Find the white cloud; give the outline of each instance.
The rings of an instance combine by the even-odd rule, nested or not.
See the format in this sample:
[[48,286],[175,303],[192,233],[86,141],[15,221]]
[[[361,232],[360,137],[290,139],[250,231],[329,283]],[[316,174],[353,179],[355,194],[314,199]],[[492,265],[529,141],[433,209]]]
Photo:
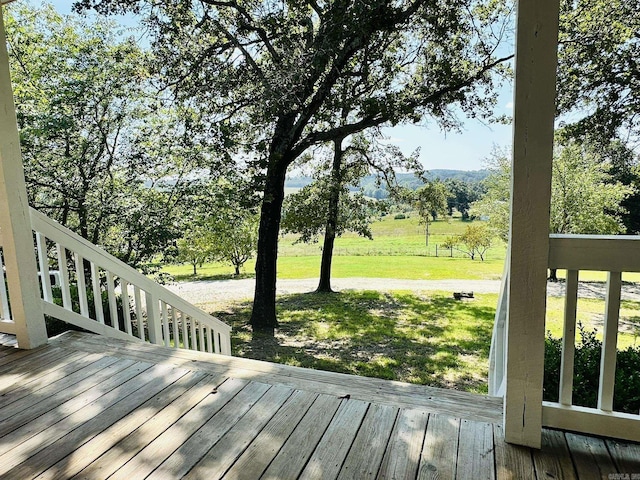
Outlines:
[[510,110],[512,110],[514,106],[513,101],[511,101],[507,103],[504,108]]

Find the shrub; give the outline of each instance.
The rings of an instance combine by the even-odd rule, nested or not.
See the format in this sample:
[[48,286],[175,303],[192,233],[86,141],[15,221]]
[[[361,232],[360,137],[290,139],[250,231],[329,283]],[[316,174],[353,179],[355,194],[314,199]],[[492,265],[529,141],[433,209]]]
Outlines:
[[[586,331],[583,326],[579,324],[580,343],[576,346],[574,366],[573,405],[595,408],[597,403],[602,342],[596,338],[595,331]],[[614,410],[627,413],[637,413],[640,409],[640,347],[630,347],[617,353],[616,374],[614,393]],[[559,398],[559,382],[562,346],[562,340],[547,334],[545,342],[544,400],[548,401],[557,402]]]
[[[65,331],[72,330],[84,331],[82,329],[73,325],[49,316],[45,317],[47,332],[49,337],[55,336]],[[101,291],[101,300],[105,324],[112,326],[109,300],[107,291]],[[116,301],[119,329],[123,331],[125,322],[123,310],[123,300],[121,295],[116,294]],[[69,285],[72,302],[72,308],[74,312],[80,313],[79,297],[78,292],[77,285],[73,284]],[[94,320],[96,319],[95,307],[92,289],[88,288],[86,293],[89,313],[89,317]],[[63,305],[62,296],[62,291],[60,287],[52,287],[53,302],[61,307]],[[135,319],[135,312],[131,311],[131,320]],[[135,334],[136,327],[134,322],[133,329]]]
[[394,215],[394,220],[398,220],[405,219],[407,218],[405,214],[399,213],[401,214],[398,214]]

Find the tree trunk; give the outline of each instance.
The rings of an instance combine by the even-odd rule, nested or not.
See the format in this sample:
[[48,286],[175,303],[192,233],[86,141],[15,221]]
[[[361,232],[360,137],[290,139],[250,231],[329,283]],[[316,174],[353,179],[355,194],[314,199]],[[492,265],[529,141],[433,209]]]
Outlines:
[[281,217],[281,212],[284,196],[284,185],[286,173],[286,167],[281,167],[282,161],[274,164],[270,165],[267,171],[264,194],[261,211],[255,269],[256,279],[253,308],[250,322],[254,330],[259,330],[272,334],[277,326],[277,320],[275,308],[278,240]]
[[235,264],[235,275],[237,278],[240,274],[240,266],[239,264]]
[[557,269],[550,269],[550,274],[548,278],[549,281],[556,282],[558,281],[557,274]]
[[193,269],[193,276],[196,276],[197,274],[197,267],[196,263],[192,263]]
[[344,151],[343,152],[342,145],[343,138],[334,140],[334,155],[331,174],[331,187],[325,231],[322,254],[319,284],[316,290],[317,293],[329,293],[333,292],[331,285],[331,273],[332,259],[336,233],[339,209],[339,199],[342,181],[342,174],[341,170]]

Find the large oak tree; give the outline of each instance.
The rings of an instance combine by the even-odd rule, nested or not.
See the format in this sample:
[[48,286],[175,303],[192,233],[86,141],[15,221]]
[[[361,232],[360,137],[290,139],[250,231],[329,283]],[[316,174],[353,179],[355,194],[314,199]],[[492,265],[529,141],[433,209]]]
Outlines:
[[[499,59],[498,46],[506,29],[500,2],[412,0],[330,1],[194,0],[178,2],[158,2],[150,0],[81,0],[78,5],[105,13],[135,12],[143,18],[156,56],[156,72],[177,95],[210,109],[210,121],[216,123],[229,151],[237,157],[246,152],[246,163],[263,192],[256,269],[256,287],[251,322],[255,329],[273,329],[277,324],[275,306],[277,248],[286,171],[310,146],[353,134],[373,126],[432,118],[446,128],[457,124],[456,114],[462,112],[475,116],[489,115],[494,97],[494,72],[510,55]],[[347,99],[334,93],[347,77],[351,86]],[[348,119],[340,119],[339,111],[345,100],[352,106]]]

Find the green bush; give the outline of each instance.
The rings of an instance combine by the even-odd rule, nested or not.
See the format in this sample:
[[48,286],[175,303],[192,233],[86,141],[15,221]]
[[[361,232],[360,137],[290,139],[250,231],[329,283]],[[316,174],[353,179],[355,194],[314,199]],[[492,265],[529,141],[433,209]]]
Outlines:
[[[48,336],[52,337],[69,330],[75,330],[82,331],[83,329],[54,318],[47,316],[45,318]],[[105,325],[113,326],[111,320],[109,299],[107,291],[101,291],[101,300]],[[119,329],[124,330],[125,326],[125,322],[123,310],[123,300],[121,295],[116,294],[116,300]],[[69,286],[72,302],[72,308],[74,312],[80,313],[79,297],[77,287],[74,283]],[[93,290],[89,288],[86,293],[89,315],[91,319],[96,320],[95,305],[93,294]],[[56,305],[63,306],[61,287],[52,287],[53,300]],[[135,312],[131,311],[131,320],[135,319]],[[133,333],[137,335],[135,322],[133,327]]]
[[399,220],[408,218],[405,216],[407,215],[402,214],[398,214],[394,215],[394,220]]
[[[581,340],[575,350],[574,372],[573,405],[595,408],[597,403],[602,342],[596,338],[595,331],[587,332],[580,323],[578,327]],[[627,413],[637,413],[640,409],[640,347],[630,347],[617,353],[616,374],[614,393],[614,410]],[[544,400],[548,401],[557,402],[559,398],[559,384],[562,344],[562,339],[553,338],[549,332],[545,340]]]

